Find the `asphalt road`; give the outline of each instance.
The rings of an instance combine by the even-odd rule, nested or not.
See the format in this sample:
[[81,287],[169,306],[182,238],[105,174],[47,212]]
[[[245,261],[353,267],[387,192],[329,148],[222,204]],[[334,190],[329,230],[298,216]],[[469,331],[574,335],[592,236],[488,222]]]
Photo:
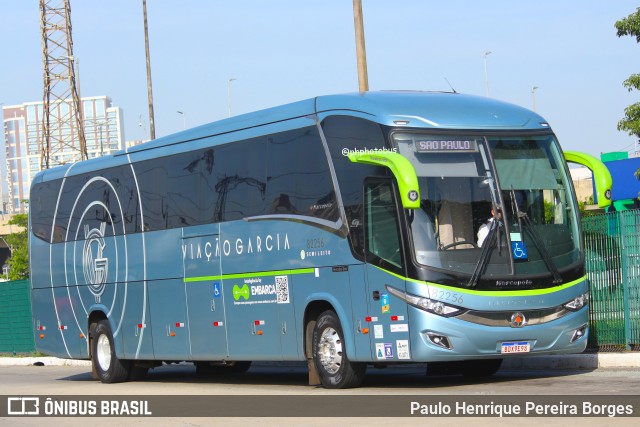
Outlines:
[[[277,426],[282,425],[311,426],[343,424],[372,426],[415,425],[432,425],[449,425],[459,421],[471,423],[478,426],[507,424],[511,426],[545,424],[563,426],[579,424],[586,426],[639,425],[640,417],[622,418],[601,417],[581,418],[571,417],[536,418],[532,417],[492,418],[467,417],[463,419],[418,416],[401,418],[378,417],[330,417],[338,409],[326,403],[335,396],[358,405],[362,405],[362,396],[368,396],[367,401],[379,406],[387,400],[410,397],[415,400],[441,398],[450,400],[475,398],[495,400],[524,396],[536,398],[560,395],[567,401],[577,396],[585,400],[597,399],[601,396],[640,395],[640,369],[555,370],[502,370],[489,379],[471,380],[456,376],[427,377],[421,366],[395,367],[380,370],[369,368],[363,387],[346,390],[331,390],[307,385],[307,371],[302,365],[255,365],[245,374],[208,377],[197,376],[192,365],[171,365],[152,370],[145,381],[106,385],[93,380],[86,366],[0,366],[0,396],[71,396],[88,399],[104,396],[124,396],[134,399],[164,395],[174,396],[176,417],[96,418],[66,418],[0,417],[0,424],[10,426],[63,425],[67,427],[84,425],[101,426],[126,425],[147,426],[167,425],[171,426],[242,425]],[[247,401],[243,403],[250,406],[255,396],[275,396],[283,400],[293,400],[292,396],[307,396],[307,403],[317,401],[319,406],[325,404],[327,417],[302,418],[298,417],[227,417],[223,418],[203,417],[180,417],[181,406],[197,397],[213,403],[227,394]],[[354,414],[362,415],[363,407],[354,408]]]

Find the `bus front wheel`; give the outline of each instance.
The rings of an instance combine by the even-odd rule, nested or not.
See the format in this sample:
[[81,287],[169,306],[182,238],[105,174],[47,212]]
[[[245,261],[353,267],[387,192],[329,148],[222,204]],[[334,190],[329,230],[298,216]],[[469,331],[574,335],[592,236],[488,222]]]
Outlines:
[[366,364],[350,362],[347,357],[343,331],[339,320],[335,312],[329,310],[322,313],[318,318],[315,326],[313,330],[313,351],[312,351],[314,363],[319,374],[321,383],[326,387],[338,389],[347,388],[358,387],[363,381],[366,368]]
[[104,383],[114,383],[126,381],[129,377],[131,367],[129,361],[121,360],[116,356],[112,332],[108,320],[100,320],[95,326],[91,343],[92,349],[92,361],[96,375]]

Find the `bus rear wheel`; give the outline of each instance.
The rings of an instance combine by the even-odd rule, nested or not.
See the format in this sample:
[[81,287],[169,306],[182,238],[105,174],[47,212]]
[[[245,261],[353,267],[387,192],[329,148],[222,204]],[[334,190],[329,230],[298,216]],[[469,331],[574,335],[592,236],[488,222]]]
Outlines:
[[117,383],[129,380],[131,365],[130,361],[120,360],[116,355],[113,337],[108,320],[100,320],[93,329],[91,345],[91,355],[95,373],[102,383]]
[[339,319],[333,311],[329,310],[322,313],[318,318],[313,331],[313,336],[312,343],[313,347],[312,351],[314,363],[319,374],[321,383],[327,388],[338,389],[358,387],[363,381],[366,368],[366,364],[350,362],[347,357],[343,331]]

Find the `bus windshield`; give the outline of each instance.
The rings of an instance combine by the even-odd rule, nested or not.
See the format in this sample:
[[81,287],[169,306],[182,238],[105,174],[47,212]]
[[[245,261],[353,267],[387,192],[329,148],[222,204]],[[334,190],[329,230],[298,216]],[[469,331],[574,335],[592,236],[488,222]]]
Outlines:
[[465,286],[473,287],[478,276],[495,280],[513,277],[550,277],[549,285],[559,282],[561,272],[575,265],[580,259],[580,244],[577,211],[566,167],[553,134],[515,135],[511,133],[488,136],[453,134],[431,134],[403,132],[393,134],[393,139],[400,153],[409,159],[414,166],[419,179],[421,207],[410,213],[410,229],[415,259],[421,265],[473,277]]

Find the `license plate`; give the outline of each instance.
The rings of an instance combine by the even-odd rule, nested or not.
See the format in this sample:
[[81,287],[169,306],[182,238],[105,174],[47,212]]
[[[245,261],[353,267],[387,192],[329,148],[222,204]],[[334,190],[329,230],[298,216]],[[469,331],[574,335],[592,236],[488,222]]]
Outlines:
[[501,353],[503,354],[526,353],[530,352],[531,347],[530,342],[523,341],[521,342],[503,342],[501,346]]

